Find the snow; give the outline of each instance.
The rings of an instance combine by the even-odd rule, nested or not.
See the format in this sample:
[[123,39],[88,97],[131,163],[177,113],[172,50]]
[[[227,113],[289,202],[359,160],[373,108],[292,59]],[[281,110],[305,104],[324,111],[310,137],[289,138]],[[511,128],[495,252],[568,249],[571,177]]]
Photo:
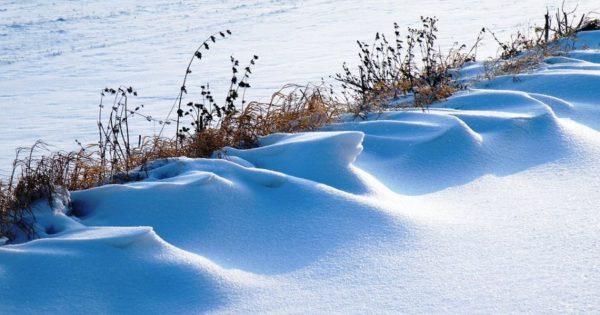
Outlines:
[[[600,31],[581,33],[577,49],[564,56],[548,58],[536,71],[482,82],[425,111],[386,112],[363,121],[344,120],[317,132],[271,135],[262,139],[260,147],[248,150],[223,149],[221,159],[172,159],[151,164],[143,181],[66,193],[52,203],[40,202],[34,207],[40,239],[0,247],[0,313],[200,313],[592,313],[600,311],[600,218],[598,214],[600,195],[600,73],[597,68],[600,57]],[[461,73],[472,75],[481,69],[475,63]]]
[[[359,132],[333,132],[329,133],[305,133],[285,135],[279,134],[274,134],[261,139],[261,147],[248,150],[237,150],[229,147],[222,152],[226,157],[233,156],[238,157],[256,167],[275,171],[325,184],[338,189],[355,193],[367,193],[370,187],[361,180],[359,171],[351,165],[363,149],[362,145],[364,134]],[[318,168],[320,172],[313,172]]]
[[[3,302],[0,309],[4,313],[22,312],[27,313],[49,312],[54,313],[69,313],[145,311],[197,312],[208,309],[223,299],[219,282],[206,266],[207,262],[182,252],[165,243],[149,228],[135,228],[87,229],[64,234],[59,238],[38,240],[3,253],[3,264],[12,266],[3,270]],[[161,295],[160,308],[151,301]]]
[[[314,82],[340,71],[343,61],[356,62],[356,39],[371,41],[376,32],[393,32],[393,22],[398,22],[401,28],[416,26],[422,14],[439,17],[440,43],[445,48],[456,42],[471,44],[482,27],[491,27],[501,39],[506,39],[518,28],[524,29],[533,23],[543,23],[542,15],[547,7],[556,8],[563,0],[459,0],[446,1],[430,0],[416,1],[376,0],[255,0],[242,2],[235,0],[172,1],[168,0],[132,1],[100,0],[82,2],[62,0],[47,1],[43,0],[22,1],[8,0],[0,4],[0,109],[0,175],[6,175],[16,147],[32,145],[36,140],[41,139],[61,149],[76,149],[75,138],[85,144],[97,141],[95,129],[100,90],[105,87],[134,86],[139,92],[137,103],[145,104],[144,112],[158,118],[164,118],[179,90],[188,58],[198,44],[213,32],[228,28],[233,32],[232,38],[212,46],[204,63],[193,72],[190,86],[195,87],[210,81],[216,99],[224,99],[229,79],[229,58],[232,53],[243,62],[256,53],[260,58],[251,80],[250,98],[266,98],[284,84]],[[477,51],[481,58],[496,54],[497,45],[488,37]],[[136,132],[147,134],[161,127],[142,121],[133,123]],[[599,9],[596,0],[576,0],[582,13]]]
[[[316,132],[271,135],[262,139],[260,147],[248,150],[224,148],[219,159],[174,159],[152,163],[142,181],[62,194],[50,203],[40,201],[34,206],[38,239],[27,242],[22,238],[8,245],[0,238],[0,313],[586,313],[600,312],[600,98],[600,32],[583,32],[567,54],[548,58],[536,71],[482,81],[425,111],[402,111],[371,115],[367,121],[344,120]],[[203,75],[222,81],[229,53],[261,55],[254,83],[256,97],[265,97],[284,82],[305,82],[338,71],[341,61],[354,58],[354,40],[368,38],[376,31],[388,29],[401,11],[402,26],[413,25],[423,13],[439,16],[443,45],[470,40],[484,24],[500,31],[501,37],[519,23],[538,16],[545,6],[557,1],[448,1],[322,1],[304,0],[171,2],[92,1],[82,5],[57,1],[7,1],[0,8],[0,169],[7,166],[15,148],[41,138],[68,148],[64,137],[93,140],[97,91],[106,85],[131,84],[138,88],[151,114],[160,115],[167,111],[188,51],[210,31],[231,27],[235,37],[217,46],[210,64],[202,68]],[[475,62],[459,70],[466,82],[482,74],[483,64]],[[581,10],[594,9],[595,1],[580,1]],[[492,54],[494,49],[484,45],[482,55]]]

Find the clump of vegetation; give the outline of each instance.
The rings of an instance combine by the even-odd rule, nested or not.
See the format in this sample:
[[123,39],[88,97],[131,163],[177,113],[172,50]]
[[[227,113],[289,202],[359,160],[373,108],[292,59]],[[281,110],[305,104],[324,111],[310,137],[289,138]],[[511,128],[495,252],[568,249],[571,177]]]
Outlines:
[[437,18],[421,17],[421,28],[408,28],[408,33],[404,38],[401,34],[398,24],[394,24],[395,37],[392,41],[388,40],[385,34],[377,33],[372,45],[358,40],[359,51],[358,55],[360,63],[354,71],[344,62],[343,72],[335,75],[335,79],[340,82],[343,89],[342,93],[356,105],[352,110],[356,116],[363,117],[369,112],[378,111],[396,102],[406,99],[401,104],[407,107],[426,108],[429,104],[445,99],[459,88],[453,79],[451,70],[460,67],[466,62],[475,59],[475,49],[481,39],[481,33],[474,47],[467,51],[467,45],[454,46],[446,53],[442,53],[438,47],[437,38]]
[[7,182],[0,181],[0,238],[5,238],[11,240],[22,234],[26,239],[35,236],[34,223],[35,219],[32,212],[32,207],[35,202],[45,199],[52,203],[54,195],[62,191],[61,187],[68,185],[72,171],[63,167],[70,166],[75,154],[56,153],[48,156],[36,157],[37,151],[48,151],[46,144],[38,141],[30,148],[19,148],[13,164],[12,172]]
[[[322,85],[303,85],[287,85],[273,95],[269,102],[240,102],[244,105],[227,112],[221,112],[220,116],[216,109],[214,117],[205,122],[203,128],[192,129],[191,127],[182,130],[185,134],[177,139],[161,138],[154,138],[150,149],[145,155],[145,162],[153,160],[177,156],[198,157],[211,157],[216,152],[225,147],[232,147],[245,149],[257,146],[259,137],[278,132],[297,132],[314,130],[326,124],[334,121],[342,111],[342,104]],[[189,114],[183,117],[190,116],[196,113],[196,109],[188,109]],[[192,117],[191,125],[196,126],[196,118]],[[191,107],[202,108],[193,103]]]
[[581,31],[600,30],[600,20],[592,17],[591,14],[576,14],[577,7],[571,10],[566,10],[564,0],[562,4],[552,15],[548,10],[544,16],[544,26],[537,25],[531,28],[531,32],[518,32],[506,41],[499,40],[495,33],[490,31],[490,34],[500,47],[499,58],[489,61],[486,66],[487,67],[486,76],[490,78],[500,75],[507,74],[515,74],[529,71],[537,67],[543,60],[546,57],[559,54],[565,50],[563,39],[570,39],[573,43],[576,34]]
[[[99,135],[97,151],[98,159],[100,163],[99,167],[102,172],[106,171],[108,172],[99,174],[99,178],[111,176],[117,173],[130,171],[135,164],[132,159],[136,154],[136,150],[142,145],[139,139],[137,147],[133,145],[129,125],[129,120],[139,112],[143,105],[137,106],[132,109],[128,99],[133,96],[137,96],[137,92],[131,87],[123,87],[113,88],[105,88],[101,93],[101,97],[97,122]],[[112,99],[108,114],[104,114],[105,106],[104,101],[106,97]],[[84,153],[86,149],[82,147]]]

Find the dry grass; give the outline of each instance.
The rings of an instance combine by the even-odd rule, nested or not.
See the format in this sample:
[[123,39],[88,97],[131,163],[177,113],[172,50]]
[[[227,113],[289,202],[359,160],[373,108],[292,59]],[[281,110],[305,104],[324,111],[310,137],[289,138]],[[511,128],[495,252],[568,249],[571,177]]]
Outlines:
[[45,144],[39,141],[30,148],[19,148],[13,164],[13,170],[7,182],[0,182],[0,237],[11,239],[15,238],[18,233],[23,233],[25,237],[32,237],[36,234],[33,227],[34,217],[31,211],[31,206],[37,201],[44,199],[51,203],[55,194],[62,191],[62,187],[68,187],[72,183],[81,183],[83,178],[75,178],[79,172],[77,168],[77,153],[56,153],[46,156],[36,157],[41,152],[49,152]]
[[254,130],[253,137],[266,135],[277,132],[287,132],[291,133],[296,132],[313,130],[333,121],[342,113],[344,104],[335,98],[332,91],[323,85],[317,86],[311,85],[303,86],[291,84],[285,86],[273,95],[270,101],[266,103],[254,102],[250,103],[241,113],[240,118],[244,125],[249,126]]
[[476,48],[482,37],[480,33],[475,44],[468,51],[466,45],[457,45],[446,52],[440,51],[437,41],[437,19],[421,17],[422,26],[417,29],[409,28],[406,37],[402,36],[398,24],[394,24],[395,39],[389,42],[385,34],[377,33],[372,44],[358,41],[359,53],[359,64],[354,71],[344,64],[342,73],[338,73],[334,78],[341,83],[343,94],[354,106],[351,111],[358,117],[365,117],[367,113],[386,109],[393,103],[399,104],[403,107],[426,108],[429,104],[445,99],[461,87],[454,82],[452,75],[452,70],[460,67],[467,61],[475,59]]
[[564,0],[562,5],[552,15],[548,10],[544,16],[544,22],[543,26],[537,25],[530,28],[530,32],[518,32],[505,42],[499,40],[493,32],[488,31],[500,47],[499,57],[486,62],[486,78],[490,79],[499,75],[512,75],[531,71],[537,68],[546,57],[562,54],[567,49],[564,45],[563,39],[569,39],[575,42],[575,35],[580,31],[600,30],[600,20],[593,18],[591,14],[576,14],[577,7],[571,10],[566,10]]
[[211,157],[217,151],[227,146],[238,148],[251,148],[257,146],[259,137],[278,132],[284,132],[288,133],[314,130],[326,124],[334,121],[343,111],[343,104],[338,102],[324,86],[307,85],[303,86],[290,84],[284,87],[274,94],[269,102],[250,102],[238,111],[225,116],[210,128],[204,128],[177,141],[173,139],[157,138],[152,139],[146,146],[151,149],[142,154],[143,158],[138,158],[137,165],[153,160],[177,156],[185,156],[194,158]]

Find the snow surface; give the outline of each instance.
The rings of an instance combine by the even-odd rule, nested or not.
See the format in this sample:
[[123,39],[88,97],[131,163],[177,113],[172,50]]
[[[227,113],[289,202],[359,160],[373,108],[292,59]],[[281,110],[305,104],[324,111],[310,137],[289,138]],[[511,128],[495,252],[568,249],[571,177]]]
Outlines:
[[580,48],[562,57],[551,57],[536,72],[486,81],[439,104],[427,112],[408,111],[384,113],[367,121],[347,121],[327,126],[322,132],[272,135],[263,139],[260,148],[248,150],[224,149],[225,159],[177,159],[152,163],[146,180],[123,185],[110,185],[70,194],[70,199],[56,200],[53,210],[41,202],[36,208],[41,239],[0,248],[0,313],[33,312],[73,313],[138,312],[165,313],[400,313],[595,313],[600,311],[600,159],[600,64],[600,31],[581,34]]
[[[563,0],[418,0],[408,1],[386,0],[210,0],[188,1],[157,0],[139,1],[105,0],[83,1],[57,0],[2,0],[0,4],[0,143],[0,176],[5,175],[17,147],[28,146],[41,139],[61,149],[76,149],[75,138],[86,144],[97,141],[95,129],[100,88],[124,85],[137,87],[146,114],[161,118],[165,116],[179,90],[180,80],[193,49],[211,33],[228,28],[234,32],[233,37],[213,46],[202,66],[194,70],[190,85],[199,91],[198,86],[209,80],[218,99],[223,99],[229,83],[229,56],[233,54],[244,62],[256,53],[261,57],[252,77],[249,98],[263,98],[270,95],[284,84],[313,82],[340,71],[343,61],[356,62],[356,40],[371,40],[376,32],[391,32],[394,20],[403,28],[417,25],[420,15],[434,15],[440,18],[440,44],[446,48],[455,42],[472,43],[480,29],[485,26],[495,30],[500,38],[505,39],[518,28],[525,28],[534,22],[542,23],[542,15],[546,7],[555,8]],[[566,1],[569,8],[577,3],[581,12],[600,9],[597,0]],[[136,132],[148,134],[160,127],[141,121],[133,123]],[[494,55],[498,46],[489,39],[479,50],[480,57]]]

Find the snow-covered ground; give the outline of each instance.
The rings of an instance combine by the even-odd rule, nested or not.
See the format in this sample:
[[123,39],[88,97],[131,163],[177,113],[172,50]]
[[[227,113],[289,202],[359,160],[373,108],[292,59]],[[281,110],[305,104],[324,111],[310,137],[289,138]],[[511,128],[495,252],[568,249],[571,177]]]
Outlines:
[[[73,313],[137,312],[168,313],[224,312],[233,313],[594,313],[600,312],[600,117],[600,31],[580,34],[579,49],[561,57],[551,57],[536,72],[481,82],[474,89],[459,93],[426,113],[415,111],[389,112],[368,121],[349,121],[327,126],[322,132],[272,135],[263,139],[261,147],[249,150],[227,149],[227,159],[182,159],[152,164],[146,180],[124,185],[111,185],[72,193],[70,210],[57,200],[54,213],[41,203],[37,209],[41,239],[22,244],[0,246],[0,313],[32,312]],[[478,72],[475,64],[464,73]]]
[[[210,33],[227,28],[235,32],[232,38],[215,46],[206,63],[194,74],[193,81],[196,85],[211,81],[217,95],[224,95],[223,85],[228,83],[229,57],[231,53],[244,60],[255,53],[261,57],[252,80],[251,97],[266,97],[286,83],[303,83],[317,80],[339,71],[343,61],[353,61],[356,53],[355,39],[370,40],[378,30],[392,32],[392,23],[396,21],[403,27],[416,24],[420,15],[435,15],[440,18],[440,41],[445,47],[457,42],[472,43],[481,27],[486,26],[496,30],[500,38],[505,38],[517,28],[524,28],[534,21],[539,23],[546,6],[555,7],[563,0],[418,0],[408,1],[386,0],[226,0],[178,1],[164,0],[134,1],[98,0],[93,1],[45,0],[2,0],[0,4],[0,135],[0,170],[6,171],[17,147],[31,145],[37,138],[63,149],[75,147],[75,138],[87,144],[96,140],[95,118],[100,89],[106,86],[133,85],[140,93],[139,102],[146,104],[145,112],[158,117],[164,117],[178,91],[180,80],[190,53]],[[596,0],[566,1],[569,8],[578,2],[581,12],[600,8]],[[480,50],[480,56],[493,55],[497,47],[488,42]],[[145,132],[151,132],[154,126],[143,123],[138,127]]]

